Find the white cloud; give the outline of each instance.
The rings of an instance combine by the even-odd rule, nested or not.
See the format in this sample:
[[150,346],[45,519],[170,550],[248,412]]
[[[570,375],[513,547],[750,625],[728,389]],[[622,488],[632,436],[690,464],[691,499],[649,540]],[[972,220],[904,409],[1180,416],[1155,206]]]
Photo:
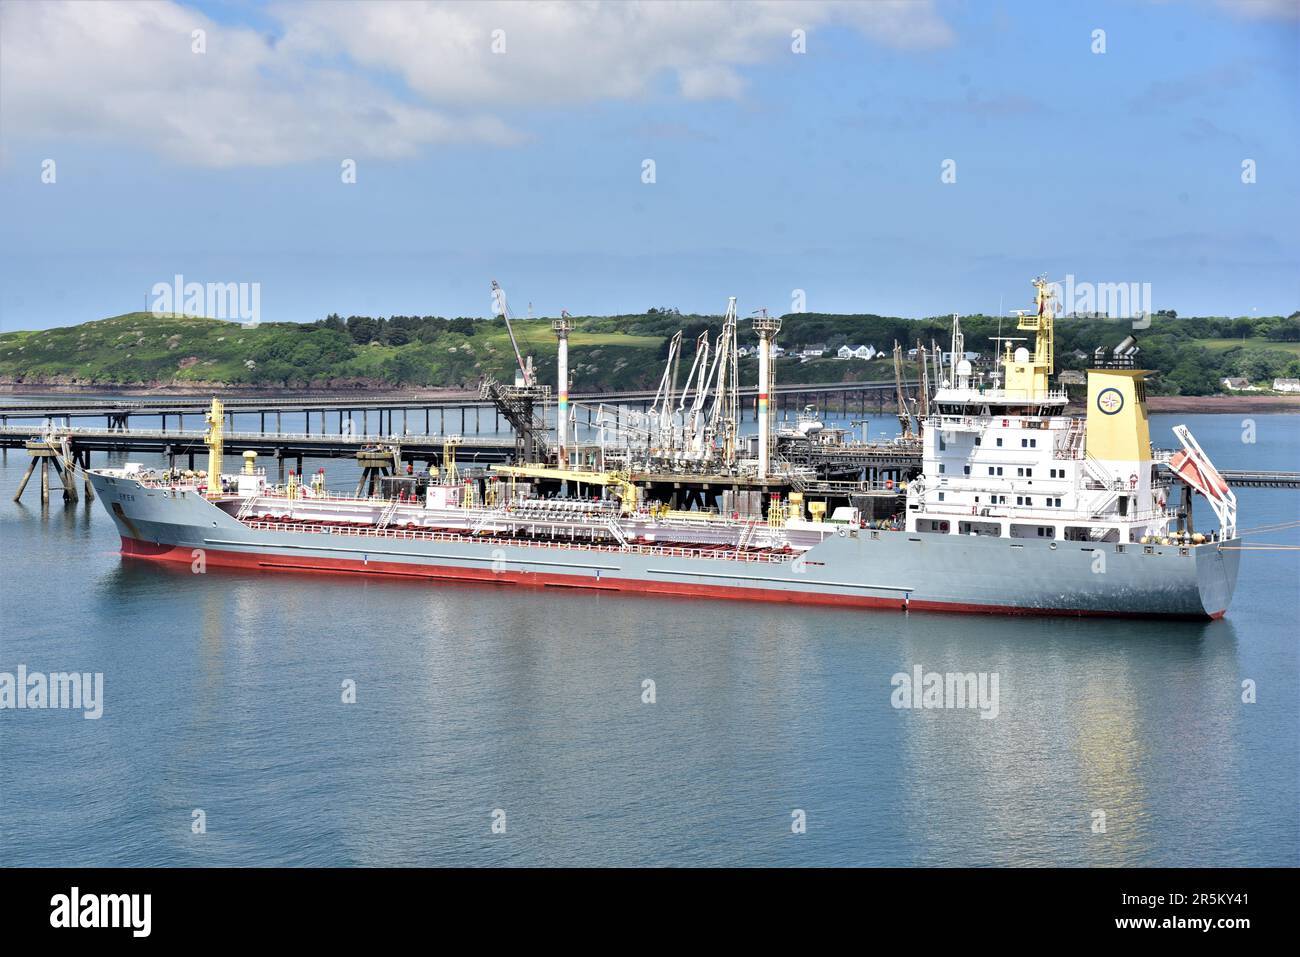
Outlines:
[[[888,47],[921,48],[949,44],[952,34],[927,1],[851,2],[760,0],[753,2],[472,2],[280,3],[269,10],[282,32],[274,42],[251,28],[215,23],[198,11],[168,0],[80,3],[52,2],[0,4],[0,107],[6,138],[49,140],[62,137],[135,144],[188,164],[214,166],[273,165],[325,158],[409,156],[428,144],[461,143],[513,144],[525,138],[490,111],[648,96],[664,78],[684,99],[739,98],[745,94],[744,68],[789,53],[790,31],[828,25],[843,24]],[[191,32],[206,30],[207,52],[191,52]],[[492,52],[494,30],[504,31],[505,53]]]
[[[94,141],[129,142],[187,164],[206,166],[270,165],[325,158],[406,156],[428,143],[466,142],[513,143],[520,138],[494,116],[447,114],[401,100],[351,72],[315,65],[283,52],[254,30],[217,25],[197,11],[169,2],[7,3],[0,7],[0,106],[6,137],[49,139],[68,136]],[[192,52],[192,31],[206,30],[206,53]]]
[[1300,3],[1295,0],[1217,0],[1217,5],[1232,14],[1249,19],[1300,19]]
[[[413,2],[409,0],[376,0],[358,5],[320,3],[278,8],[289,26],[284,44],[311,54],[344,55],[367,68],[393,71],[430,102],[469,102],[506,105],[557,104],[645,95],[659,76],[674,75],[681,93],[691,98],[740,96],[744,83],[736,68],[790,54],[791,30],[842,23],[883,44],[901,48],[926,48],[951,43],[952,34],[927,0],[885,0],[834,2],[827,0],[619,0],[572,2],[557,0],[480,0],[470,3]],[[504,31],[505,53],[492,52],[493,31]]]

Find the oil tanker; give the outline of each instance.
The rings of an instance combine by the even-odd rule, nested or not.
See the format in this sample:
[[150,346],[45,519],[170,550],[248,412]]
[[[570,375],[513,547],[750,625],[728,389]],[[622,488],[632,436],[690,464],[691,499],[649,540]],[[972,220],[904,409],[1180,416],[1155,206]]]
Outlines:
[[[1239,575],[1235,497],[1189,431],[1177,426],[1178,452],[1152,451],[1142,371],[1131,336],[1112,350],[1098,350],[1088,371],[1085,415],[1071,414],[1067,393],[1051,382],[1053,298],[1049,284],[1038,279],[1035,306],[1020,313],[1017,327],[1033,336],[1003,342],[991,375],[976,374],[964,354],[958,322],[942,377],[920,411],[921,465],[897,514],[882,522],[849,505],[830,508],[793,491],[746,510],[679,510],[646,499],[630,472],[570,465],[562,415],[554,461],[498,467],[485,482],[461,482],[453,462],[409,495],[335,494],[320,480],[272,485],[248,452],[242,472],[222,474],[222,408],[215,398],[208,420],[209,469],[189,474],[159,473],[136,465],[89,470],[88,477],[118,528],[124,556],[201,566],[368,576],[439,584],[461,582],[885,609],[978,613],[1211,619],[1226,613]],[[774,320],[756,321],[760,367],[758,456],[737,466],[765,478],[772,462],[768,402]],[[1192,496],[1204,497],[1218,521],[1207,533],[1192,527]],[[570,496],[538,497],[531,481],[540,478],[562,482]],[[720,336],[720,347],[698,376],[700,382],[731,360]],[[734,342],[734,304],[727,317]]]

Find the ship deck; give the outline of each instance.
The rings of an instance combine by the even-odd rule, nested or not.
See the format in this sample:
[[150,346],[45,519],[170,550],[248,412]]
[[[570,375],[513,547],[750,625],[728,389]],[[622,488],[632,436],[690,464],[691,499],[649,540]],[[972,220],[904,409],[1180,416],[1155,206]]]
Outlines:
[[358,536],[401,541],[446,542],[468,544],[502,544],[549,549],[593,551],[611,553],[625,553],[684,558],[706,558],[745,562],[782,563],[790,561],[797,554],[792,548],[749,548],[726,544],[661,541],[650,543],[632,542],[621,544],[506,533],[492,529],[467,534],[450,531],[415,527],[381,528],[366,522],[344,522],[325,520],[298,519],[294,520],[244,520],[240,523],[251,530],[287,533]]

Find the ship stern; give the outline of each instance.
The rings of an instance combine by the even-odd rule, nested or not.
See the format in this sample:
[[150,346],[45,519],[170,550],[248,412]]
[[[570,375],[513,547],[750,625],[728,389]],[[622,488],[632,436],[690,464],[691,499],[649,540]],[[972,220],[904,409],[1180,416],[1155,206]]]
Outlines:
[[1235,539],[1195,546],[1197,585],[1200,601],[1205,614],[1211,619],[1223,618],[1231,602],[1237,582],[1241,556],[1240,539]]

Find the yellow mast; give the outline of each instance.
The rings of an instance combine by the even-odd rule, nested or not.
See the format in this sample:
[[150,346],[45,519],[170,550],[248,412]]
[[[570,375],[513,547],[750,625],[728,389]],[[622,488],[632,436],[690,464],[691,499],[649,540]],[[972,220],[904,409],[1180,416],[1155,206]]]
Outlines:
[[1031,315],[1028,311],[1019,311],[1018,330],[1035,332],[1034,349],[1025,362],[1018,361],[1013,353],[1011,343],[1007,343],[1003,359],[1004,375],[1004,389],[1009,393],[1022,393],[1027,401],[1046,399],[1049,388],[1048,380],[1054,369],[1054,341],[1053,328],[1054,316],[1053,293],[1045,276],[1032,281],[1036,291],[1035,309]]
[[222,402],[214,396],[211,408],[205,417],[208,427],[204,440],[205,444],[208,448],[208,468],[206,497],[211,498],[218,498],[222,495],[221,474],[223,451],[223,427],[224,415]]

